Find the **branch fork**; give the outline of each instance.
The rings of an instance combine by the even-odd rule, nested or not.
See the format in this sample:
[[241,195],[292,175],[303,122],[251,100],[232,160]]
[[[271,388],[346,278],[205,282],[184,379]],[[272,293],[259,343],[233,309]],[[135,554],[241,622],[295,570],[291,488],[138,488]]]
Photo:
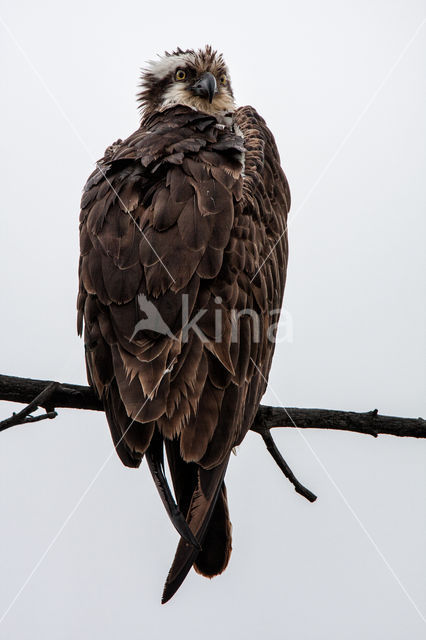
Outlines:
[[[56,382],[52,382],[41,392],[23,409],[17,413],[14,412],[10,417],[0,422],[0,431],[3,431],[13,426],[37,422],[47,419],[54,419],[58,415],[54,408],[50,402],[51,397],[60,385]],[[45,413],[36,416],[30,415],[35,411],[36,411],[40,407],[45,408]]]

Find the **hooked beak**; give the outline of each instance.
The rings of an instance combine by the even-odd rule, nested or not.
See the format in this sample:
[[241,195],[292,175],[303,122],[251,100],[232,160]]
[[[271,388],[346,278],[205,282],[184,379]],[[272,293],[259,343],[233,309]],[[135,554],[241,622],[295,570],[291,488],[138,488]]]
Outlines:
[[192,92],[196,95],[204,98],[208,98],[211,104],[214,96],[218,92],[216,79],[213,74],[209,72],[204,72],[197,81],[191,88]]

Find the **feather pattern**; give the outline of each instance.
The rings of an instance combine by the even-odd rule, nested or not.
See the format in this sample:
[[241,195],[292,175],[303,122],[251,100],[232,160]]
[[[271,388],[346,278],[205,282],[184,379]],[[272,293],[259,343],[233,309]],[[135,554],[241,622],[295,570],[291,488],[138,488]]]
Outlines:
[[[224,479],[231,449],[241,442],[253,421],[268,378],[274,346],[268,337],[282,303],[288,255],[286,221],[291,199],[275,142],[263,119],[249,106],[234,111],[230,126],[223,126],[215,116],[180,105],[149,113],[135,134],[110,146],[87,182],[82,196],[80,223],[81,256],[79,270],[78,329],[84,332],[88,378],[103,401],[115,448],[125,466],[138,466],[154,437],[165,441],[178,506],[204,551],[181,541],[165,588],[166,601],[176,591],[193,564],[202,575],[213,576],[226,568],[231,549],[231,532]],[[222,325],[216,324],[219,311]]]

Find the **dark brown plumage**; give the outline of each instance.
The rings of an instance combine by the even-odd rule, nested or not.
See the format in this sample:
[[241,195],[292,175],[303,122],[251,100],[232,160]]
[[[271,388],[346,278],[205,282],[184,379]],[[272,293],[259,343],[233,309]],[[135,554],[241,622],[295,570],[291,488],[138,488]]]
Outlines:
[[[142,95],[144,109],[141,127],[127,139],[111,145],[84,187],[80,223],[80,287],[78,299],[78,332],[84,332],[88,378],[103,401],[116,451],[125,465],[138,467],[145,453],[168,512],[182,536],[165,588],[163,602],[173,595],[192,566],[208,578],[221,572],[227,565],[231,551],[231,533],[224,477],[232,448],[240,443],[251,425],[266,387],[274,346],[271,334],[278,317],[269,313],[281,308],[287,262],[286,219],[290,204],[290,194],[272,135],[261,118],[251,106],[225,112],[219,107],[234,104],[224,61],[209,48],[200,52],[176,51],[147,72]],[[177,504],[167,488],[163,470],[163,441],[167,453]],[[147,308],[156,309],[166,330],[146,326]],[[192,84],[175,88],[181,67]],[[206,84],[192,96],[191,87],[207,76]],[[199,315],[195,328],[186,326]],[[222,83],[213,96],[214,81]],[[193,108],[192,99],[206,108]]]

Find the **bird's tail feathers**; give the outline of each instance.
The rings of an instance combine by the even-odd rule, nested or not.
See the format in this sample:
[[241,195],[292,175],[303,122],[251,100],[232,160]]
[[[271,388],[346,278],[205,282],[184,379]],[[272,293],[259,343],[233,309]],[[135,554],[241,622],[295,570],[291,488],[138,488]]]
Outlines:
[[[174,560],[168,575],[163,592],[162,603],[169,601],[179,588],[193,565],[199,573],[210,578],[224,570],[228,562],[231,550],[231,526],[229,520],[226,497],[226,491],[223,481],[229,459],[229,454],[222,463],[213,469],[207,470],[192,463],[186,472],[192,476],[192,493],[186,515],[186,519],[192,531],[203,549],[201,552],[181,538],[178,545]],[[176,452],[170,444],[167,449],[173,481],[179,505],[188,499],[183,490],[186,484],[182,481],[182,465],[189,464],[184,462],[176,463]],[[176,473],[179,468],[180,474]]]
[[227,567],[230,557],[232,549],[232,527],[229,516],[225,483],[223,482],[202,546],[202,551],[200,551],[194,563],[194,568],[196,572],[203,576],[211,578],[223,572]]

